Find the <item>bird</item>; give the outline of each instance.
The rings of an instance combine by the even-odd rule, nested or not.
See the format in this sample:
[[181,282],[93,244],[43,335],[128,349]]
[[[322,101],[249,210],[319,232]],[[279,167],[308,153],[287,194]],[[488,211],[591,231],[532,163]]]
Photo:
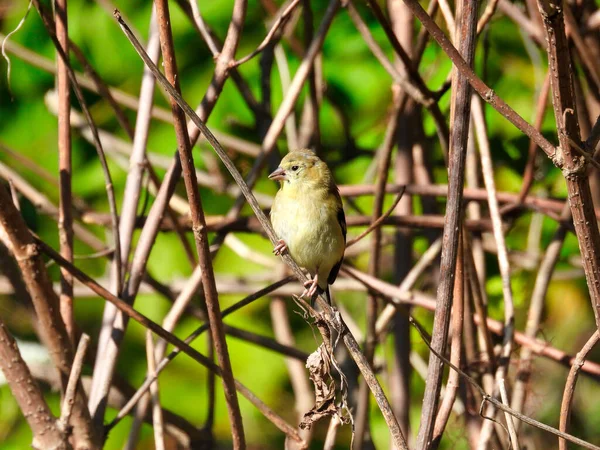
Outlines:
[[341,266],[345,250],[347,227],[341,197],[329,167],[312,151],[308,149],[290,151],[281,161],[277,169],[269,175],[269,179],[279,181],[280,188],[275,197],[271,208],[270,217],[273,228],[279,239],[273,251],[278,256],[287,251],[297,264],[308,271],[312,278],[304,284],[305,289],[301,296],[311,298],[311,304],[318,287],[325,293],[327,300],[331,304],[329,286],[335,281]]

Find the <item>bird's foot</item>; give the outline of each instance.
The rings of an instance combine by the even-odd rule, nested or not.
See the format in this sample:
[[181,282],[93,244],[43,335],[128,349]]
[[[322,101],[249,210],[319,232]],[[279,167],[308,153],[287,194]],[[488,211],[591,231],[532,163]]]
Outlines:
[[304,284],[305,289],[301,295],[301,297],[303,297],[312,298],[315,294],[317,292],[318,286],[318,275],[317,273],[312,280],[307,280]]
[[287,246],[285,242],[281,239],[276,243],[278,244],[274,247],[273,252],[276,256],[280,256],[281,255],[285,252],[287,251]]

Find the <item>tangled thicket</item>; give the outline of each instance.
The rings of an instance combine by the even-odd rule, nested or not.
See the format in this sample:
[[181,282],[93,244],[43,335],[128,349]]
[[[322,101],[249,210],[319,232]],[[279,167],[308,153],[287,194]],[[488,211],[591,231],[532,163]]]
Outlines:
[[[524,2],[448,0],[213,1],[97,2],[33,0],[29,6],[11,1],[0,7],[0,23],[5,59],[0,82],[0,268],[0,365],[5,381],[0,398],[2,448],[78,449],[129,448],[344,448],[482,448],[567,447],[567,442],[593,449],[599,444],[597,395],[600,364],[593,362],[600,323],[600,208],[600,158],[596,154],[600,131],[600,11],[593,1],[528,0]],[[333,288],[333,306],[318,298],[315,309],[298,297],[305,275],[290,257],[270,254],[276,237],[265,216],[277,187],[265,177],[288,149],[311,147],[330,165],[340,186],[350,232],[344,265]]]

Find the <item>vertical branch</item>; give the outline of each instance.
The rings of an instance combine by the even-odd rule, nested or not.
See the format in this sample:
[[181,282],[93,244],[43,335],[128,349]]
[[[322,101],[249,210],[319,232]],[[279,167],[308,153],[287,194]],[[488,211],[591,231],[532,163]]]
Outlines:
[[[130,164],[125,186],[122,207],[122,212],[119,224],[121,253],[121,273],[114,273],[111,282],[111,291],[118,293],[128,265],[130,251],[135,225],[146,157],[146,145],[148,136],[155,84],[155,78],[144,68],[132,150],[130,157]],[[107,396],[109,389],[109,379],[114,367],[109,361],[112,353],[110,349],[114,322],[116,317],[120,315],[112,304],[106,303],[103,318],[103,325],[98,338],[98,349],[90,393],[89,406],[95,418],[99,424],[103,422],[105,403],[103,399]],[[151,58],[157,62],[160,54],[158,31],[156,24],[154,9],[151,20],[147,50]]]
[[572,149],[572,142],[580,146],[580,134],[576,110],[572,75],[573,73],[565,29],[562,0],[538,0],[538,7],[542,16],[548,42],[548,54],[553,103],[560,147],[557,151],[562,162],[575,229],[577,236],[588,287],[597,325],[600,329],[600,237],[589,185],[587,171],[587,163],[584,157]]
[[[523,178],[522,186],[519,195],[519,203],[521,203],[527,195],[534,181],[535,161],[538,147],[534,140],[530,139],[528,151],[528,158]],[[540,91],[537,106],[534,126],[535,126],[537,130],[541,130],[545,113],[550,87],[550,73],[548,72],[544,81],[544,83]]]
[[[393,319],[392,331],[394,339],[394,349],[391,370],[390,384],[392,407],[403,431],[407,437],[410,433],[410,379],[411,375],[410,354],[411,350],[410,327],[407,315],[396,312]],[[414,101],[409,100],[400,116],[396,140],[397,151],[395,159],[394,178],[397,185],[408,185],[413,183],[413,151],[416,135],[413,130],[421,110]],[[402,46],[413,61],[413,67],[417,67],[421,56],[413,57],[413,47],[414,19],[410,11],[401,0],[388,0],[387,5],[391,24],[395,35]],[[395,268],[394,279],[395,283],[399,284],[403,282],[410,271],[412,263],[412,237],[409,229],[397,229],[394,253]],[[395,210],[397,215],[412,215],[412,196],[403,196]],[[403,69],[401,62],[396,61],[397,70],[402,73]]]
[[[155,449],[158,450],[165,450],[164,433],[164,427],[162,414],[162,410],[160,405],[158,379],[156,379],[150,386],[152,405],[153,429],[154,433]],[[148,368],[148,373],[150,377],[156,377],[156,369],[155,350],[152,332],[148,329],[146,332],[146,352]]]
[[[509,431],[510,443],[510,447],[515,450],[520,450],[521,448],[519,444],[518,438],[515,425],[515,421],[511,415],[507,412],[505,412],[505,419],[507,423],[507,427]],[[508,396],[505,384],[505,379],[501,378],[498,383],[502,402],[507,407],[509,407],[509,403]]]
[[[505,241],[502,226],[493,174],[493,169],[487,131],[481,99],[473,94],[472,101],[472,111],[479,148],[483,176],[488,198],[488,202],[493,228],[493,232],[498,251],[498,261],[502,282],[502,289],[504,301],[504,330],[502,348],[500,356],[500,363],[497,370],[496,377],[498,383],[505,379],[512,349],[514,334],[514,308],[510,277],[510,269]],[[493,426],[493,421],[484,421],[481,434],[481,440],[487,439]],[[493,417],[494,406],[490,404],[486,409],[486,417]]]
[[83,367],[85,355],[89,346],[90,338],[87,334],[82,334],[76,351],[68,381],[66,387],[62,405],[60,418],[58,424],[61,430],[67,431],[74,404],[76,392]]
[[[123,263],[123,267],[127,267],[136,218],[144,170],[146,163],[146,151],[155,87],[155,79],[148,69],[144,66],[140,91],[139,106],[137,113],[129,170],[125,186],[122,213],[120,222],[121,242],[121,255]],[[150,24],[149,37],[147,45],[147,52],[152,59],[157,64],[160,54],[160,48],[155,9],[153,8]]]
[[[464,309],[464,264],[462,239],[459,238],[459,245],[457,258],[456,273],[454,284],[452,320],[452,337],[450,358],[450,362],[455,366],[460,368],[461,364],[461,355]],[[458,393],[459,383],[459,375],[457,371],[451,370],[449,374],[446,386],[445,394],[436,418],[432,440],[432,447],[438,447]]]
[[[533,339],[537,334],[541,320],[547,291],[567,233],[567,228],[563,225],[559,225],[558,229],[555,233],[550,244],[548,246],[539,267],[530,301],[525,330],[525,335]],[[511,401],[511,405],[514,410],[522,412],[527,394],[527,389],[531,373],[533,352],[528,346],[521,349],[517,373]],[[570,209],[568,203],[564,208],[561,219],[566,220],[570,217]],[[517,422],[516,427],[518,431],[521,422]]]
[[[222,371],[222,378],[232,431],[233,445],[235,449],[245,449],[245,440],[241,415],[223,326],[211,259],[205,220],[201,199],[199,193],[190,142],[184,113],[172,96],[170,99],[178,145],[178,151],[180,158],[185,185],[189,203],[194,235],[200,266],[207,310],[212,335],[218,361]],[[180,95],[180,89],[173,40],[170,24],[170,16],[167,0],[157,0],[155,3],[166,78]]]
[[[59,182],[59,215],[58,220],[60,251],[62,256],[69,261],[73,262],[73,228],[71,179],[72,171],[70,120],[70,93],[69,80],[66,62],[59,56],[57,60],[58,117]],[[72,344],[74,344],[73,289],[73,278],[67,271],[61,269],[60,311]],[[65,55],[69,54],[68,24],[67,15],[67,0],[56,0],[55,6],[56,10],[56,18],[55,23],[57,40]]]
[[[313,394],[310,387],[306,372],[305,365],[303,362],[290,358],[286,358],[285,361],[294,393],[296,414],[298,415],[298,422],[300,422],[304,414],[310,410],[314,403]],[[286,309],[286,303],[282,298],[276,297],[271,301],[270,306],[273,328],[276,339],[283,344],[293,346],[295,344]],[[301,429],[299,433],[303,440],[310,445],[312,434],[312,430],[308,429]]]
[[[444,226],[441,262],[441,278],[438,290],[431,345],[432,349],[441,354],[446,351],[458,247],[459,233],[463,210],[462,199],[468,134],[470,118],[471,89],[467,79],[458,70],[453,72],[452,89],[453,96],[450,123],[453,124],[450,141],[448,201]],[[429,448],[436,414],[443,372],[443,364],[432,351],[429,360],[429,369],[426,382],[426,387],[421,416],[421,422],[417,438],[417,450]],[[460,53],[469,66],[472,65],[474,54],[477,17],[477,2],[470,0],[464,0],[458,3],[458,16],[457,39]]]
[[[382,214],[385,195],[385,188],[391,162],[391,154],[394,147],[400,112],[406,104],[407,96],[400,94],[395,97],[392,111],[391,111],[383,142],[377,152],[379,161],[372,216],[372,222],[376,221]],[[372,367],[377,340],[376,332],[377,310],[377,294],[369,293],[367,303],[367,317],[365,357]],[[363,379],[359,391],[359,398],[355,423],[356,430],[355,437],[356,445],[361,446],[368,429],[369,409],[369,391]],[[379,272],[381,255],[381,227],[377,227],[372,232],[370,257],[368,267],[368,274],[377,277]]]
[[[318,83],[319,71],[316,69],[318,56],[314,63],[310,69],[308,76],[308,86],[309,94],[306,99],[299,134],[299,143],[300,147],[309,147],[319,151],[320,143],[319,112],[319,98],[321,94],[318,90],[320,83]],[[303,0],[302,12],[304,24],[304,38],[306,49],[310,46],[314,34],[313,13],[309,0]]]

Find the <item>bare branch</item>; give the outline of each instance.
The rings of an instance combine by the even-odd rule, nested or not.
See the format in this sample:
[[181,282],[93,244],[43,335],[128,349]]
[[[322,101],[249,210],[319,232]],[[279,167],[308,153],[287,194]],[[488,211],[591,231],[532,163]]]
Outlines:
[[68,450],[70,447],[65,437],[59,428],[57,422],[44,398],[42,391],[29,370],[19,351],[16,341],[8,331],[4,323],[0,319],[0,368],[5,377],[18,404],[32,431],[33,439],[31,446],[36,449]]

